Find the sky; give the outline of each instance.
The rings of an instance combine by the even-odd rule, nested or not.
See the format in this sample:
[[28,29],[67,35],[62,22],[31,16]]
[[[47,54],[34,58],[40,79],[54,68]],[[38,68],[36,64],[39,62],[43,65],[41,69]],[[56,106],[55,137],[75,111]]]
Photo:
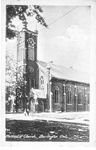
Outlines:
[[[87,72],[91,71],[90,70],[90,7],[76,6],[44,6],[46,5],[42,6],[43,12],[43,14],[42,14],[45,19],[47,24],[49,25],[48,30],[44,27],[37,23],[35,19],[29,19],[28,17],[28,29],[33,31],[37,29],[38,31],[38,57],[37,55],[38,60],[41,60],[46,62],[51,61],[55,64],[70,68],[71,67],[76,70]],[[8,40],[6,45],[7,47],[8,52],[16,57],[16,46],[15,48],[16,43],[16,39],[14,40]],[[14,18],[14,22],[19,30],[21,30],[22,26],[21,24],[20,26],[20,22],[15,19]],[[13,54],[13,50],[14,48],[14,52]],[[14,47],[13,49],[11,48]]]

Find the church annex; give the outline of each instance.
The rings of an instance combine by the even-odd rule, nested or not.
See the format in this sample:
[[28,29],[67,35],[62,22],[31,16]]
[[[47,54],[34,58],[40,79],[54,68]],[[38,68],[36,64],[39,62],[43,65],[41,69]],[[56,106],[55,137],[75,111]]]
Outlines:
[[[71,68],[66,68],[62,66],[56,65],[52,62],[47,63],[42,61],[37,60],[37,55],[38,51],[37,44],[38,33],[37,31],[33,32],[28,30],[25,23],[23,30],[22,28],[22,30],[18,35],[17,56],[18,68],[21,68],[22,72],[22,76],[24,80],[25,85],[24,92],[24,96],[28,95],[30,106],[30,112],[54,112],[58,111],[65,112],[84,111],[88,111],[90,106],[90,91],[89,76],[87,73],[83,72],[77,71]],[[17,80],[19,80],[19,78],[17,75]],[[22,103],[25,103],[24,99]]]

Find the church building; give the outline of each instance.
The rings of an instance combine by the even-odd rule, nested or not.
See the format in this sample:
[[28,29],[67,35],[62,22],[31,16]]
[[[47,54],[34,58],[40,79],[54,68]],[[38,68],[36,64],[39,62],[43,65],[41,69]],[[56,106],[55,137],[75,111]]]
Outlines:
[[[38,51],[37,44],[38,33],[37,31],[33,32],[28,30],[27,27],[26,22],[21,32],[19,32],[17,40],[18,40],[17,51],[17,59],[18,67],[20,71],[19,73],[21,73],[24,80],[24,93],[25,97],[27,95],[29,99],[30,107],[30,111],[35,112],[54,112],[58,111],[63,112],[86,111],[89,111],[90,103],[90,93],[89,74],[85,72],[83,72],[77,71],[72,68],[66,68],[62,66],[56,65],[52,62],[52,61],[48,63],[41,61],[37,60],[37,55]],[[19,80],[21,76],[19,78],[17,75],[17,80]]]

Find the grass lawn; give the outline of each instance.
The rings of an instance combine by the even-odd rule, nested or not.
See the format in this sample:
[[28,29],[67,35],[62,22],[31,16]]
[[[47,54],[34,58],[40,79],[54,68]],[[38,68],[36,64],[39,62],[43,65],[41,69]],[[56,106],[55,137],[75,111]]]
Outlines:
[[89,142],[89,126],[85,125],[75,124],[66,123],[53,121],[35,120],[34,121],[28,120],[14,120],[6,119],[6,141],[54,141],[76,142]]

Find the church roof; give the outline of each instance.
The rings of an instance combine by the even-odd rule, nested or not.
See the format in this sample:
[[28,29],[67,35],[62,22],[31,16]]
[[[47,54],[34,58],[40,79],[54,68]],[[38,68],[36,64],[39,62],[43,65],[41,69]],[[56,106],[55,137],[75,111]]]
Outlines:
[[[71,68],[67,68],[62,66],[56,65],[52,63],[50,65],[51,69],[50,72],[52,77],[59,79],[68,80],[77,82],[88,83],[90,82],[90,76],[87,72],[83,72],[75,70]],[[42,61],[37,61],[37,62],[39,66],[43,71],[44,72],[46,73],[47,71],[47,63]]]

